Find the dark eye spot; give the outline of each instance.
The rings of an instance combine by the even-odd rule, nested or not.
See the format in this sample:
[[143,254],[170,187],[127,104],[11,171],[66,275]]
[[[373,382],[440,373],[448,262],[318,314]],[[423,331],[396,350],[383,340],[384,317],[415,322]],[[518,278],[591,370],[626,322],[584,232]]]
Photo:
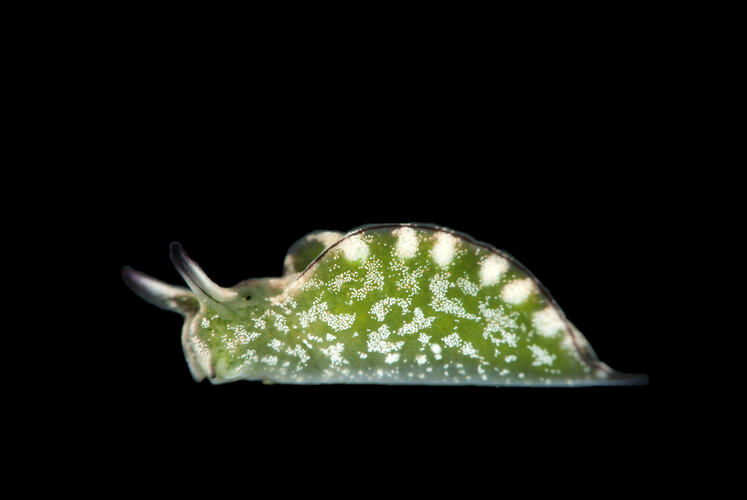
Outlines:
[[251,300],[251,295],[248,295],[244,297],[244,300]]

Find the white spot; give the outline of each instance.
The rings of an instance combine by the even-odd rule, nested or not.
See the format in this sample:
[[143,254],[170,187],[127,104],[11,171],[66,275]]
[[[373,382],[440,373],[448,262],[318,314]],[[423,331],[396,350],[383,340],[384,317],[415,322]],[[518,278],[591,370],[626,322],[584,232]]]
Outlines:
[[443,338],[444,343],[449,347],[457,347],[461,345],[462,344],[462,340],[459,335],[455,332],[451,334],[450,335]]
[[517,358],[517,356],[512,354],[505,357],[505,361],[506,363],[510,363],[514,362]]
[[458,240],[452,235],[448,233],[440,232],[436,234],[436,242],[431,251],[431,255],[434,260],[439,266],[444,267],[448,266],[454,258],[456,244]]
[[556,358],[555,354],[550,355],[547,350],[536,345],[532,345],[528,347],[532,352],[534,359],[532,363],[533,366],[537,366],[546,365],[551,366]]
[[442,350],[440,345],[436,343],[430,345],[431,349],[435,356],[434,356],[436,360],[440,360],[442,358],[441,353]]
[[475,359],[479,358],[478,352],[470,342],[465,342],[462,347],[461,351],[464,355]]
[[391,342],[387,340],[391,333],[387,325],[381,325],[377,331],[373,331],[369,333],[367,345],[370,352],[376,352],[386,354],[394,351],[398,351],[404,345],[404,341],[395,342]]
[[272,339],[267,345],[274,350],[279,352],[283,346],[283,342],[277,339]]
[[340,243],[340,247],[344,253],[346,259],[353,261],[364,260],[369,256],[369,249],[367,245],[363,240],[360,234],[357,234],[346,238]]
[[559,315],[554,306],[549,306],[544,309],[533,314],[533,324],[538,334],[539,334],[545,337],[555,337],[559,331],[565,327],[565,323]]
[[525,279],[515,280],[505,285],[501,293],[501,298],[506,302],[513,304],[519,304],[525,301],[534,290],[535,292],[535,284],[531,278],[523,278]]
[[503,274],[509,269],[509,262],[504,258],[497,255],[491,255],[482,262],[480,270],[480,277],[482,286],[487,286],[492,285],[498,282]]
[[418,365],[422,365],[426,363],[427,361],[427,357],[424,355],[418,355],[415,359]]
[[602,369],[598,369],[596,370],[595,371],[595,376],[599,379],[605,379],[609,377],[609,376],[608,372]]
[[388,354],[387,354],[385,359],[385,363],[390,364],[394,363],[398,361],[400,356],[399,353],[390,353]]
[[290,347],[286,349],[286,353],[298,357],[300,360],[301,364],[305,364],[310,358],[310,357],[306,352],[300,345],[296,345],[292,350]]
[[274,366],[277,364],[278,360],[277,356],[266,356],[261,359],[261,362],[266,364],[270,366]]
[[414,257],[418,250],[418,240],[416,231],[414,229],[407,227],[403,227],[393,231],[393,235],[398,236],[396,247],[396,255],[400,258],[405,259]]
[[342,352],[344,349],[344,343],[338,343],[337,344],[330,346],[327,348],[321,349],[321,352],[325,355],[330,358],[331,364],[334,366],[339,366],[343,364],[348,364],[348,361],[342,357]]

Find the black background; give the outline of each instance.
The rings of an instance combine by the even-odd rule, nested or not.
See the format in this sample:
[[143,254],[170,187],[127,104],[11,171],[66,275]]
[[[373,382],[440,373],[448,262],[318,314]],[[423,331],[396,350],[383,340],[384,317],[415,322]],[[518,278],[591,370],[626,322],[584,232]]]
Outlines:
[[[62,67],[58,77],[71,83],[46,99],[59,111],[50,127],[70,127],[71,137],[56,146],[72,165],[63,173],[78,189],[65,192],[63,206],[73,211],[62,226],[65,241],[85,269],[87,296],[101,316],[74,347],[84,362],[71,366],[89,409],[81,418],[111,448],[146,450],[151,460],[174,453],[199,454],[219,464],[224,448],[261,450],[267,461],[279,460],[273,449],[293,449],[306,461],[330,450],[353,453],[359,443],[404,457],[427,454],[434,461],[463,459],[486,449],[496,460],[509,454],[555,464],[573,452],[584,468],[615,457],[635,457],[621,477],[641,475],[662,454],[684,444],[679,419],[700,409],[691,397],[701,391],[692,358],[682,355],[704,333],[699,316],[705,298],[688,290],[721,263],[705,254],[718,236],[737,239],[728,219],[739,213],[726,172],[745,165],[724,153],[724,146],[744,139],[744,101],[713,90],[734,81],[733,67],[700,44],[707,34],[680,19],[681,11],[661,10],[505,12],[494,26],[458,30],[428,25],[424,35],[374,30],[358,44],[347,44],[356,29],[338,36],[320,32],[294,38],[230,29],[213,37],[182,26],[178,36],[159,36],[159,29],[128,30],[94,50],[87,38],[84,58]],[[511,253],[541,280],[605,362],[619,371],[649,374],[647,386],[570,389],[505,389],[465,387],[291,386],[243,382],[217,386],[192,381],[179,344],[181,318],[142,302],[124,286],[118,273],[125,264],[174,284],[180,281],[168,258],[168,244],[176,239],[219,285],[230,286],[245,278],[280,275],[286,249],[315,228],[341,231],[376,222],[431,222],[461,231]],[[53,379],[51,387],[64,395],[70,386]],[[709,36],[717,48],[733,42]]]

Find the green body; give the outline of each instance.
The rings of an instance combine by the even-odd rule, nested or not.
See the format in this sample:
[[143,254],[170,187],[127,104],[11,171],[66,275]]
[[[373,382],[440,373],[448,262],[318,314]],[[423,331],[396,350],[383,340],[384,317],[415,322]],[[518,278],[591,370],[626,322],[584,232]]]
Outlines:
[[198,381],[206,376],[214,383],[243,379],[290,383],[460,384],[477,385],[587,385],[640,382],[640,378],[625,377],[598,361],[584,337],[574,328],[537,280],[510,256],[459,233],[429,224],[365,226],[346,235],[330,232],[314,232],[294,245],[285,260],[285,277],[247,280],[228,290],[217,286],[177,247],[174,260],[193,291],[165,286],[131,270],[125,272],[126,281],[145,299],[186,315],[182,339],[192,373]]

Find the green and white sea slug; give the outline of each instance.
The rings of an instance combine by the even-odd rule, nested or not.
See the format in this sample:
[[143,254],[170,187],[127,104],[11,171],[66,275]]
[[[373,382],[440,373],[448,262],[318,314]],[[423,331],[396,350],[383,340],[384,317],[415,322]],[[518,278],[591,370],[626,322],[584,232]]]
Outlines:
[[176,242],[171,245],[171,259],[190,289],[168,285],[126,266],[122,278],[133,291],[148,302],[183,315],[182,344],[191,373],[197,382],[207,377],[214,384],[242,379],[281,383],[310,384],[330,383],[471,385],[574,386],[645,383],[645,376],[623,375],[599,361],[586,339],[568,320],[548,292],[531,273],[510,255],[461,233],[431,224],[381,224],[363,226],[346,233],[316,230],[292,245],[285,259],[283,277],[250,279],[226,289],[215,284]]

